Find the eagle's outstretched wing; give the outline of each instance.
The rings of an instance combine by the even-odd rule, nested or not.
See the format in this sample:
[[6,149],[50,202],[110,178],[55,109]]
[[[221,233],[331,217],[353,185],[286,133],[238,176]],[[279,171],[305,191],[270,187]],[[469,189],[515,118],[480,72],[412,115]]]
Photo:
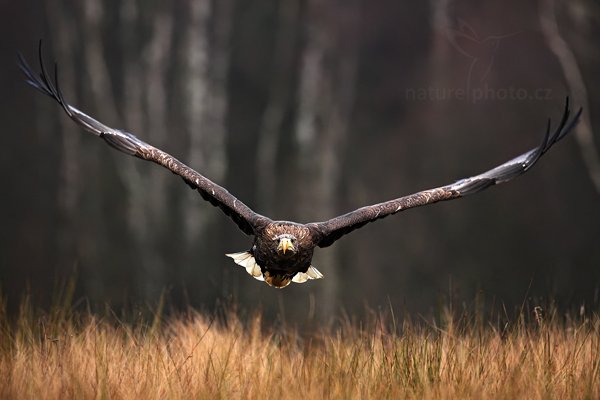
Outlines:
[[56,66],[54,73],[54,83],[50,77],[44,65],[42,54],[42,47],[40,42],[39,50],[40,74],[35,74],[23,57],[19,53],[19,67],[26,76],[29,84],[58,102],[70,118],[86,130],[103,139],[111,146],[127,154],[162,165],[173,173],[180,176],[188,185],[199,192],[203,198],[219,208],[234,221],[243,232],[249,235],[254,234],[256,229],[267,224],[271,220],[256,213],[232,195],[224,188],[213,182],[167,153],[146,143],[130,133],[109,127],[82,112],[65,101],[59,86]]
[[315,234],[316,244],[320,247],[327,247],[344,235],[369,223],[410,208],[422,206],[445,200],[455,199],[484,190],[493,185],[506,182],[528,171],[550,147],[567,135],[575,125],[582,111],[580,108],[571,120],[570,118],[569,100],[567,97],[564,114],[560,123],[554,132],[550,135],[550,121],[548,121],[547,131],[541,144],[537,147],[505,163],[481,174],[461,180],[449,185],[419,192],[403,197],[373,205],[367,206],[326,221],[308,224]]

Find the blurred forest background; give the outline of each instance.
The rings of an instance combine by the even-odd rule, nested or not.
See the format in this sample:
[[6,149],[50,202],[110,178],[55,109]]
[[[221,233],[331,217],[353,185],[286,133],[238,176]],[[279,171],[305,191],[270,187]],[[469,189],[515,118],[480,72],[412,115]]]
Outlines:
[[[4,104],[0,109],[0,177],[1,185],[0,286],[12,310],[27,291],[38,305],[46,307],[61,282],[76,276],[75,298],[100,309],[107,303],[117,310],[136,305],[155,305],[163,291],[175,310],[188,304],[208,312],[221,302],[235,302],[244,310],[263,310],[269,317],[284,313],[290,322],[364,312],[366,305],[424,314],[444,303],[481,299],[513,309],[530,297],[554,299],[560,307],[598,306],[600,282],[600,183],[597,158],[600,97],[594,89],[600,86],[600,5],[595,0],[372,1],[258,0],[97,1],[1,0],[0,66]],[[326,219],[364,205],[393,198],[481,172],[539,144],[548,118],[559,119],[566,94],[585,109],[582,124],[523,178],[472,197],[413,210],[365,227],[326,249],[316,250],[314,264],[326,278],[278,291],[254,280],[223,253],[247,250],[252,242],[226,217],[164,168],[120,154],[75,126],[52,101],[27,87],[15,63],[18,50],[35,65],[38,39],[43,38],[48,63],[57,62],[66,100],[108,125],[126,130],[174,155],[226,188],[256,211],[274,218],[306,222]]]

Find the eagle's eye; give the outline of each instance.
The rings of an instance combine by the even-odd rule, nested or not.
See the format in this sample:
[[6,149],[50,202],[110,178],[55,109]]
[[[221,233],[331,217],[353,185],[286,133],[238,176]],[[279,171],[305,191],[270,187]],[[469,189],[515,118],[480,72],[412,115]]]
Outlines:
[[282,235],[276,238],[278,241],[277,248],[277,252],[284,255],[289,254],[293,254],[297,251],[296,246],[296,238],[290,235]]

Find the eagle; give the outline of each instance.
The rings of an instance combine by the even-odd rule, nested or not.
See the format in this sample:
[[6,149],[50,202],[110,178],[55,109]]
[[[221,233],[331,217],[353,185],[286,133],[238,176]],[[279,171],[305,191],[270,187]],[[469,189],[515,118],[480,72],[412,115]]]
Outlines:
[[71,105],[65,100],[59,86],[58,69],[55,64],[53,80],[44,64],[41,43],[38,50],[40,73],[35,73],[20,53],[18,57],[18,64],[25,76],[28,84],[56,101],[73,121],[85,130],[103,140],[110,146],[126,154],[161,165],[180,177],[193,189],[198,191],[204,200],[221,209],[247,235],[255,237],[249,250],[226,255],[243,268],[253,277],[275,288],[284,288],[292,282],[301,283],[324,277],[311,263],[315,247],[326,248],[343,236],[367,224],[408,209],[459,198],[482,191],[494,185],[510,181],[531,169],[543,154],[572,130],[582,112],[581,107],[572,118],[568,96],[559,125],[551,133],[551,122],[549,118],[544,138],[538,146],[494,168],[480,174],[459,180],[451,184],[426,190],[380,203],[366,206],[325,221],[304,224],[288,221],[276,221],[255,212],[225,189],[169,154],[143,141],[131,133],[105,125]]

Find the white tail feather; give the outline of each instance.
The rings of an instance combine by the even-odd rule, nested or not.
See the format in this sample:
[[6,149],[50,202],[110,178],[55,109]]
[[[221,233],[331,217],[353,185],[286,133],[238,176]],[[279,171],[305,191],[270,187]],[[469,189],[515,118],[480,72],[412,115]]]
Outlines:
[[293,277],[292,281],[296,283],[303,283],[309,280],[315,279],[319,279],[323,278],[323,275],[315,268],[311,265],[306,272],[307,273],[299,272]]
[[235,263],[241,266],[252,276],[257,280],[264,281],[263,275],[262,271],[260,267],[256,262],[254,258],[250,253],[246,251],[247,252],[231,253],[225,255],[233,259]]
[[[232,258],[235,263],[243,267],[249,275],[260,281],[265,281],[261,267],[256,262],[255,258],[249,252],[245,251],[245,252],[232,253],[226,254],[226,256]],[[299,283],[303,283],[309,280],[323,278],[323,275],[315,268],[311,265],[306,272],[299,272],[292,278],[292,282]]]

